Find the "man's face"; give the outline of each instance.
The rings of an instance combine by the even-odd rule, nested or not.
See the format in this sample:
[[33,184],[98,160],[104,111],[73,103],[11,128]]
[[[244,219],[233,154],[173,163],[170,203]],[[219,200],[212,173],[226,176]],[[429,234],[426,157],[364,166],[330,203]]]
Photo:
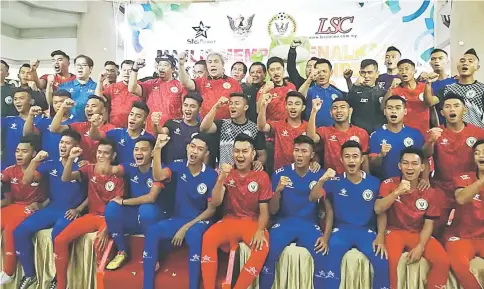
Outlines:
[[15,154],[16,162],[16,164],[20,166],[24,166],[28,165],[31,161],[35,154],[33,147],[28,143],[19,143],[17,146]]
[[301,115],[305,108],[305,105],[304,105],[302,100],[298,97],[292,97],[292,96],[287,98],[286,105],[286,109],[288,112],[289,118],[294,119],[300,119]]
[[115,157],[115,153],[113,151],[113,147],[112,149],[111,145],[99,145],[96,154],[96,158],[98,163],[100,163],[111,164]]
[[466,109],[465,105],[459,100],[457,99],[449,99],[444,101],[442,108],[442,114],[445,118],[448,124],[449,123],[455,124],[461,122],[463,119],[463,114],[465,113]]
[[345,101],[337,101],[332,104],[330,113],[332,117],[336,123],[343,123],[348,122],[350,114],[351,114],[352,110],[353,109],[349,107],[349,104]]
[[90,67],[86,59],[82,57],[80,58],[78,58],[75,63],[76,71],[76,77],[80,79],[87,80],[89,77],[92,71],[92,67]]
[[323,63],[321,64],[317,64],[315,68],[318,72],[319,73],[317,79],[316,78],[316,83],[321,86],[329,84],[332,71],[327,63]]
[[145,111],[139,108],[133,107],[130,112],[130,113],[128,117],[128,129],[135,130],[141,129],[146,125],[146,121],[147,115]]
[[235,165],[237,169],[242,170],[249,168],[255,157],[255,151],[251,144],[248,142],[243,142],[237,141],[239,142],[235,142],[233,150],[233,158]]
[[207,76],[207,70],[205,66],[201,64],[196,64],[193,69],[194,78],[203,78]]
[[401,55],[396,51],[390,51],[385,54],[385,65],[387,68],[388,69],[393,69],[397,68],[397,64],[400,60],[401,59]]
[[31,99],[32,101],[30,94],[26,92],[18,92],[14,94],[14,98],[13,102],[17,112],[22,113],[26,113],[30,110],[31,104]]
[[279,83],[283,81],[284,72],[284,68],[280,63],[274,62],[276,63],[272,63],[268,68],[268,71],[270,79],[274,82],[277,83]]
[[21,84],[23,85],[27,84],[27,83],[30,79],[30,68],[26,67],[21,67],[19,70],[19,79]]
[[301,168],[308,167],[310,163],[312,158],[314,157],[314,153],[312,148],[310,144],[304,143],[300,143],[298,144],[294,144],[293,152],[293,156],[295,163],[296,167]]
[[306,76],[306,78],[310,76],[314,68],[314,66],[316,62],[316,60],[309,60],[307,63],[305,70]]
[[200,107],[197,101],[191,98],[186,98],[183,103],[182,111],[183,113],[183,118],[187,121],[191,121],[196,119],[198,115]]
[[388,123],[394,124],[398,124],[403,122],[403,119],[407,112],[405,105],[401,100],[393,99],[387,101],[384,112],[387,119]]
[[73,147],[77,146],[77,142],[72,138],[68,136],[62,136],[62,137],[59,143],[59,153],[60,157],[65,158],[66,158],[69,156],[70,152]]
[[93,98],[92,98],[88,100],[88,101],[85,108],[85,114],[87,118],[87,120],[89,120],[93,114],[98,114],[103,115],[104,113],[104,105],[100,100]]
[[235,119],[245,115],[245,113],[248,108],[248,106],[245,99],[241,97],[237,96],[236,96],[229,98],[229,104],[230,118]]
[[446,66],[448,62],[448,58],[446,54],[442,52],[436,52],[431,55],[430,64],[434,72],[438,73],[439,72],[444,71]]
[[126,83],[130,82],[129,81],[129,78],[132,68],[133,65],[131,64],[126,64],[126,63],[122,65],[120,75],[122,81]]
[[118,73],[118,70],[115,65],[107,65],[106,64],[105,69],[107,73],[107,77],[108,81],[112,83],[116,82]]
[[62,55],[54,55],[52,58],[52,63],[54,70],[56,74],[60,74],[63,71],[68,71],[69,63],[69,62],[66,57],[65,57]]
[[210,55],[206,60],[208,72],[209,76],[214,77],[220,77],[224,74],[224,69],[222,61],[218,55]]
[[479,144],[474,151],[474,160],[477,167],[479,171],[484,171],[484,144]]
[[479,70],[480,66],[478,60],[474,55],[466,54],[461,57],[457,66],[457,70],[458,70],[460,76],[472,76],[475,72]]
[[425,166],[425,165],[422,164],[422,160],[420,158],[417,154],[411,154],[407,153],[402,156],[402,158],[399,163],[398,166],[402,173],[402,177],[404,180],[411,181],[418,180],[420,173],[424,170]]
[[360,75],[363,79],[362,85],[371,87],[374,86],[379,73],[374,65],[368,65],[360,70]]
[[410,64],[406,63],[405,63],[398,65],[398,75],[402,82],[407,83],[415,79],[415,67]]
[[57,112],[60,108],[66,99],[68,99],[68,97],[66,96],[60,96],[54,95],[53,98],[53,104],[54,112]]
[[5,78],[8,77],[9,73],[7,68],[3,63],[1,64],[0,65],[0,78],[1,82],[5,81]]
[[137,165],[140,166],[151,164],[152,160],[152,147],[149,141],[138,141],[135,145],[133,151],[133,156]]
[[249,72],[250,76],[252,79],[252,83],[256,84],[260,84],[264,81],[265,75],[263,69],[264,68],[260,65],[255,65],[251,67]]
[[187,156],[189,164],[193,165],[203,163],[204,159],[208,154],[208,149],[207,144],[203,141],[199,139],[193,139],[187,146]]
[[363,161],[361,152],[358,148],[350,147],[349,148],[345,148],[342,152],[342,161],[345,168],[345,170],[348,174],[353,175],[360,171],[360,168]]
[[157,69],[160,78],[166,81],[167,80],[171,79],[173,74],[173,69],[172,64],[166,61],[160,61],[159,63],[158,61]]
[[243,64],[239,63],[238,63],[234,65],[233,66],[231,72],[231,77],[232,77],[238,81],[240,82],[244,79],[246,75],[244,72],[244,68]]

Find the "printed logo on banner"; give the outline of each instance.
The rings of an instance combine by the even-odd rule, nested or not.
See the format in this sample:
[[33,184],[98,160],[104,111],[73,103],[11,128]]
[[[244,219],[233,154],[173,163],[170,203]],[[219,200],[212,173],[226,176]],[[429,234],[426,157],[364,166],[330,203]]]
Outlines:
[[353,29],[352,25],[356,16],[346,16],[344,17],[320,18],[319,21],[319,25],[317,31],[315,32],[315,36],[309,38],[316,39],[338,37],[356,37],[356,35],[348,35]]
[[236,18],[234,19],[231,17],[227,15],[227,16],[231,30],[234,32],[234,36],[242,40],[246,39],[251,33],[251,29],[253,22],[253,21],[255,14],[250,15],[252,16],[247,17],[240,15]]
[[208,36],[207,32],[211,27],[212,26],[207,26],[202,22],[204,21],[200,21],[198,26],[191,27],[196,33],[194,38],[187,39],[187,44],[214,44],[216,40],[208,40]]
[[283,11],[272,17],[268,24],[268,32],[270,36],[275,36],[286,37],[290,35],[291,33],[295,33],[296,31],[297,25],[296,27],[296,22],[293,17]]

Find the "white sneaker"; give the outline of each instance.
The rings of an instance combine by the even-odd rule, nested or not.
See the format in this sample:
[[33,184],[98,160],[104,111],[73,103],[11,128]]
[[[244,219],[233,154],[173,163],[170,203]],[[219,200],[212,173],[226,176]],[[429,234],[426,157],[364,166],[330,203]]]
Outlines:
[[0,285],[8,284],[8,283],[12,282],[14,278],[12,277],[14,276],[10,276],[8,275],[3,271],[1,271],[0,274]]

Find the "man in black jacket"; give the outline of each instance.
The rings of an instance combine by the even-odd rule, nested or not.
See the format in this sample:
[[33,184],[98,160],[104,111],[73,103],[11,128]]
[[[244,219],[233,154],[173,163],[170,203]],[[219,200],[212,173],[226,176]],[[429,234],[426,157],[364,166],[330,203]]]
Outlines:
[[247,118],[252,121],[256,123],[257,121],[256,102],[257,104],[257,93],[261,87],[264,82],[267,70],[265,65],[261,62],[253,62],[249,69],[249,75],[247,78],[247,82],[242,84],[243,93],[248,97],[249,103],[248,101],[249,108],[247,112]]
[[299,73],[297,69],[296,61],[297,55],[296,48],[301,45],[301,41],[293,40],[290,47],[287,60],[287,70],[289,77],[290,81],[295,85],[298,90],[302,84],[306,81],[306,79],[311,73],[314,68],[314,65],[318,59],[317,57],[313,57],[308,60],[306,66],[305,75],[306,73],[306,78],[302,77]]

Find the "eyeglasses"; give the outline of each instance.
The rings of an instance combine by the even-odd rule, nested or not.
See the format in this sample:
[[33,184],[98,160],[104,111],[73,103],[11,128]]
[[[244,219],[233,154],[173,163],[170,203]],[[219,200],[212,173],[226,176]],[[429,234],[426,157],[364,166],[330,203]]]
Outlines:
[[89,65],[87,64],[76,64],[75,67],[78,68],[82,68],[89,67]]

